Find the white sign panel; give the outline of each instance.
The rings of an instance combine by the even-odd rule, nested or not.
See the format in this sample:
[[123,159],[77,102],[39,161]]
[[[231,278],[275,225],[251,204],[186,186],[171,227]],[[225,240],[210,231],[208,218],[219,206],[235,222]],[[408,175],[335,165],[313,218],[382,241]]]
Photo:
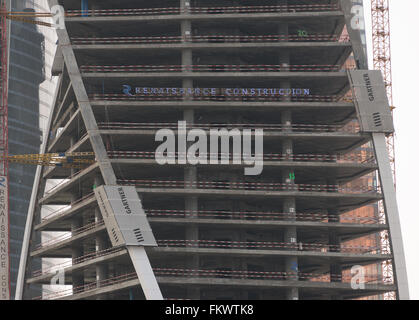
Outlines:
[[354,101],[357,111],[358,118],[363,132],[373,132],[390,133],[394,132],[393,121],[391,111],[388,100],[385,85],[380,71],[376,70],[351,70],[349,74],[350,83],[355,97]]
[[10,300],[9,275],[9,226],[8,203],[8,189],[7,177],[3,176],[0,176],[0,300]]
[[119,186],[102,186],[95,189],[95,194],[111,241],[113,246],[127,245],[140,246],[155,246],[157,245],[140,200],[136,191],[135,187]]

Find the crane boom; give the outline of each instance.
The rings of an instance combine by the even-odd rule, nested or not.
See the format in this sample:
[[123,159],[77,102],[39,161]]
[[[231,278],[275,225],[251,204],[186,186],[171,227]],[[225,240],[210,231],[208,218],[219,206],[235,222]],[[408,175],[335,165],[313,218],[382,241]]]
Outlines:
[[12,20],[16,21],[29,23],[37,25],[47,26],[48,27],[52,27],[52,24],[50,23],[28,19],[18,16],[16,16],[6,15],[6,18]]
[[37,154],[13,155],[8,155],[4,158],[0,158],[1,162],[5,160],[11,163],[29,164],[34,165],[51,166],[69,168],[82,168],[87,165],[95,163],[96,161],[94,157],[95,156],[93,152],[75,152],[73,153],[59,153]]
[[[8,11],[4,8],[3,7],[0,11],[1,18],[5,17],[4,18],[17,21],[34,24],[44,26],[50,27],[54,26],[50,23],[45,22],[36,20],[33,19],[38,18],[48,18],[52,17],[52,13],[48,13],[26,12]],[[27,19],[30,18],[32,19]]]

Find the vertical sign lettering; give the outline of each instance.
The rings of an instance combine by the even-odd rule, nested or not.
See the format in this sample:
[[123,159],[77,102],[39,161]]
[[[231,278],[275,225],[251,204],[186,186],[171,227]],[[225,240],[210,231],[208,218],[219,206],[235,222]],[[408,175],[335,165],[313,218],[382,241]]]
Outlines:
[[9,222],[8,209],[8,205],[7,178],[4,176],[0,176],[0,300],[10,300],[9,283],[9,253],[8,228]]

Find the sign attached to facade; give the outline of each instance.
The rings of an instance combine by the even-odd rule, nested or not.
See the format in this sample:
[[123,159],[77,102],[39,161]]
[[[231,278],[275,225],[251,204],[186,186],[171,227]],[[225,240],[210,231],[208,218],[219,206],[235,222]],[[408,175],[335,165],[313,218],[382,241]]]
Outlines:
[[9,269],[9,225],[8,202],[8,186],[7,177],[3,176],[0,176],[0,300],[10,300],[10,289],[9,285],[10,283],[9,276],[10,278]]
[[123,85],[123,93],[128,96],[142,95],[143,96],[226,96],[249,97],[266,97],[295,96],[306,96],[310,95],[310,89],[306,88],[167,88],[137,87],[133,87],[130,85]]
[[113,246],[129,245],[134,246],[157,246],[156,242],[139,198],[137,193],[135,187],[119,186],[101,186],[95,189],[95,193],[101,213],[111,241]]
[[373,70],[354,70],[349,72],[349,78],[354,97],[354,100],[357,111],[358,118],[363,132],[370,132],[391,133],[394,131],[393,120],[388,100],[384,81],[382,77],[381,71]]

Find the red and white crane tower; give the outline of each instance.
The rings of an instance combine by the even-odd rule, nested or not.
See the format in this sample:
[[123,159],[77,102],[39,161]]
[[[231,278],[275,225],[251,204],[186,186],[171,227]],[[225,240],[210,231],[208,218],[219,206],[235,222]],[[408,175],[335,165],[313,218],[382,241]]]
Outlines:
[[[373,65],[374,69],[383,71],[382,72],[392,113],[394,109],[393,100],[392,75],[390,29],[389,0],[371,0],[372,35],[373,51]],[[394,134],[392,134],[387,137],[387,145],[393,176],[394,184],[396,184],[395,163],[395,153]],[[393,267],[391,261],[387,261],[382,264],[382,269],[384,281],[391,283],[394,282]],[[383,253],[390,253],[390,243],[388,231],[381,232],[381,248]],[[380,206],[380,219],[384,222],[386,221],[384,210],[382,206]],[[385,299],[392,300],[396,298],[395,293],[393,292],[385,295]]]

